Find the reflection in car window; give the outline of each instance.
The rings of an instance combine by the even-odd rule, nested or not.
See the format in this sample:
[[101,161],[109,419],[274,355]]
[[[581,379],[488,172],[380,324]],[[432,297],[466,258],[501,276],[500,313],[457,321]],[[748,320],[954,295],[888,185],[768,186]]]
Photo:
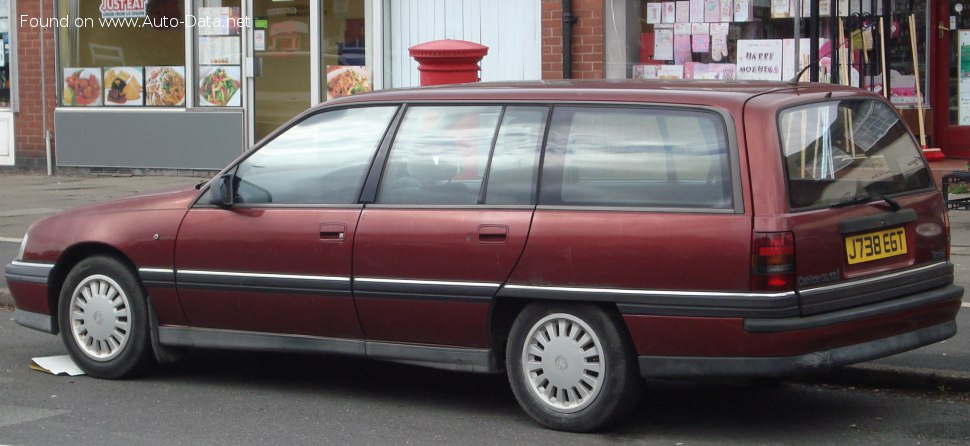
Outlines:
[[391,204],[448,205],[477,203],[485,170],[501,107],[495,106],[419,106],[408,108],[391,150],[376,203]]
[[278,136],[240,164],[236,173],[237,190],[236,203],[311,204],[356,204],[366,172],[397,107],[364,107],[328,111],[312,115]]
[[547,109],[543,107],[508,107],[503,115],[490,164],[486,193],[485,204],[504,205],[526,205],[533,204],[536,185],[537,168],[547,116]]
[[556,109],[547,146],[540,205],[622,206],[676,208],[682,207],[728,209],[733,207],[733,193],[726,128],[721,117],[711,112],[683,110],[626,107],[622,108],[588,108],[564,107]]
[[779,129],[786,165],[790,204],[793,209],[818,207],[850,202],[862,198],[922,190],[932,187],[932,180],[919,148],[894,109],[882,102],[873,100],[843,100],[818,103],[789,108],[779,115]]

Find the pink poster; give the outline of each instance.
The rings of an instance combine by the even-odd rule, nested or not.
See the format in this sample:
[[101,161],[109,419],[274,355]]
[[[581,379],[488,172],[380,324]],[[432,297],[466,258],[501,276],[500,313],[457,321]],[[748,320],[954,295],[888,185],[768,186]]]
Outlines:
[[733,0],[721,0],[720,11],[720,22],[732,22],[734,14]]
[[674,35],[674,64],[681,65],[692,60],[691,36],[689,34],[685,35]]
[[662,23],[675,23],[675,16],[676,6],[675,2],[663,2],[662,19]]
[[675,23],[690,23],[690,2],[685,0],[681,1],[676,1],[676,12]]
[[710,36],[706,34],[693,34],[692,37],[692,51],[695,53],[705,53],[710,52]]
[[704,22],[720,22],[720,0],[705,0],[704,5]]
[[[704,22],[704,0],[689,0],[690,4],[690,22],[695,23]],[[648,7],[650,5],[648,2]]]

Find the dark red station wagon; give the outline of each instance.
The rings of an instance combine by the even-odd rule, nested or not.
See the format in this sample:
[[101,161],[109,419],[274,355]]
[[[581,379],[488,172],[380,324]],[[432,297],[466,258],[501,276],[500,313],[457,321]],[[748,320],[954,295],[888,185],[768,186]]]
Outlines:
[[125,377],[183,347],[339,353],[473,372],[507,372],[514,393],[524,410],[546,427],[577,431],[595,430],[621,418],[637,401],[643,377],[780,376],[811,372],[899,353],[954,336],[963,289],[953,284],[945,206],[915,140],[888,102],[879,96],[840,86],[784,83],[551,82],[520,84],[483,84],[380,92],[336,100],[303,113],[196,190],[151,195],[74,209],[35,223],[25,237],[20,255],[5,271],[21,325],[61,335],[72,357],[87,374],[103,378]]

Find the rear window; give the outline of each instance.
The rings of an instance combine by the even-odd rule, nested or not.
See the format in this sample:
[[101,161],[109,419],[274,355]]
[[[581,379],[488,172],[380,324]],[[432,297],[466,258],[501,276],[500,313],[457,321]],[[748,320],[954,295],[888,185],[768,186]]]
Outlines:
[[894,109],[881,102],[873,100],[845,100],[810,104],[787,109],[780,114],[779,131],[786,163],[790,202],[792,209],[817,207],[856,202],[871,197],[897,194],[930,188],[932,184],[930,173],[913,138]]
[[733,188],[726,128],[721,117],[713,112],[695,110],[640,107],[557,107],[554,114],[543,170],[540,205],[729,209],[733,208]]

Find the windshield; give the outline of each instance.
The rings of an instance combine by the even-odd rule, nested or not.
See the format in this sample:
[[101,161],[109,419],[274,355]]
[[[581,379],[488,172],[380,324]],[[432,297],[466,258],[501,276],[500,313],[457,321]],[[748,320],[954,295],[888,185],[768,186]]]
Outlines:
[[786,109],[780,114],[779,129],[786,164],[791,208],[808,208],[863,201],[868,197],[875,197],[931,188],[931,177],[917,145],[895,110],[880,101],[872,100],[845,100],[810,104]]

